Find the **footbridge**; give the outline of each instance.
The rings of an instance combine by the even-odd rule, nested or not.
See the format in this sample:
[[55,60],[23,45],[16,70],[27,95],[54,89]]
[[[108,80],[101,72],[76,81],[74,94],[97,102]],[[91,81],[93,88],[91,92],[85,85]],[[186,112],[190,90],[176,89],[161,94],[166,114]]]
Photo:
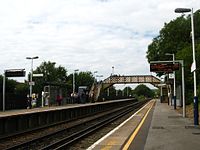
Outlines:
[[139,75],[127,76],[113,75],[100,82],[93,84],[92,88],[91,89],[89,94],[91,98],[95,101],[97,101],[101,91],[110,87],[115,84],[126,84],[143,83],[147,83],[151,84],[156,87],[161,83],[161,80],[151,75]]

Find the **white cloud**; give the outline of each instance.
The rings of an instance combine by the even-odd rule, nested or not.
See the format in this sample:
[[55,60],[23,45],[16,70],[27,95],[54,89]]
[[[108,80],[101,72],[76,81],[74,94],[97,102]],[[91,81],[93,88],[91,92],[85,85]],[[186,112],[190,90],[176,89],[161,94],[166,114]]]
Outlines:
[[28,72],[30,69],[30,62],[26,60],[26,56],[37,56],[41,57],[33,62],[35,67],[44,61],[54,61],[59,65],[66,67],[70,72],[78,68],[83,71],[87,70],[92,71],[98,70],[99,74],[103,74],[105,78],[110,75],[112,66],[114,66],[117,74],[131,75],[138,74],[150,74],[149,70],[149,66],[146,59],[146,54],[147,48],[153,38],[158,34],[164,23],[176,18],[178,15],[173,12],[176,7],[194,7],[194,10],[200,6],[200,2],[196,0],[179,0],[175,1],[171,0],[166,1],[162,0],[151,0],[147,1],[131,0],[55,0],[0,0],[0,60],[1,67],[0,72],[1,74],[5,68],[25,68]]

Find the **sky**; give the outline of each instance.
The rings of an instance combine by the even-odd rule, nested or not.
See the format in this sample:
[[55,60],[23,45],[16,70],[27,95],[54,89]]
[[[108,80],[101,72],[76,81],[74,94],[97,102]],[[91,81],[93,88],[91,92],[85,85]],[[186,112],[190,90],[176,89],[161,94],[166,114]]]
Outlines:
[[146,1],[136,0],[0,0],[0,74],[9,69],[19,69],[24,68],[29,74],[31,66],[31,61],[25,58],[30,57],[39,56],[39,59],[33,60],[33,70],[44,61],[56,62],[57,66],[61,65],[67,69],[70,75],[76,68],[80,71],[98,71],[97,75],[103,75],[102,79],[107,78],[112,72],[114,66],[114,74],[127,75],[152,75],[146,57],[146,52],[150,43],[154,37],[158,36],[160,29],[167,23],[181,15],[173,13],[175,8],[180,7],[194,8],[194,11],[200,8],[200,0],[150,0]]

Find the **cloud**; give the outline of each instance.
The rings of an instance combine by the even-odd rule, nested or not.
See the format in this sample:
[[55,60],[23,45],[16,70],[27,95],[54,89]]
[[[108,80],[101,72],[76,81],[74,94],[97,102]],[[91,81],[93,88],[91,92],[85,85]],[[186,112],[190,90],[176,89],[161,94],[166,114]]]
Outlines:
[[149,70],[149,66],[146,59],[146,53],[148,45],[152,40],[158,34],[164,23],[176,18],[178,15],[173,12],[176,7],[193,7],[197,10],[196,6],[200,6],[200,2],[196,0],[189,1],[183,0],[179,0],[175,1],[171,0],[166,1],[162,0],[151,0],[147,1],[129,0],[68,0],[6,0],[8,1],[0,0],[0,52],[0,66],[1,64],[0,74],[7,68],[24,68],[30,72],[30,61],[24,59],[28,56],[39,56],[39,59],[34,60],[34,68],[39,65],[44,61],[52,61],[67,68],[71,73],[74,69],[94,71],[98,70],[99,74],[103,74],[105,78],[109,76],[111,72],[111,67],[114,66],[117,74],[131,75],[140,74],[150,74]]

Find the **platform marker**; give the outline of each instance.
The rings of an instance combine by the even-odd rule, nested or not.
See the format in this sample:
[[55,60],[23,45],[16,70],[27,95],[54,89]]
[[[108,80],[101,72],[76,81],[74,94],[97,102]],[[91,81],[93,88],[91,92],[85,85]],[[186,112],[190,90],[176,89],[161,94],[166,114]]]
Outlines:
[[126,123],[135,116],[143,109],[148,105],[151,101],[149,102],[141,108],[130,117],[127,119],[122,123],[118,126],[112,130],[100,139],[97,141],[92,145],[88,148],[86,149],[88,150],[92,150],[99,144],[108,137],[115,132]]
[[142,126],[148,115],[154,104],[155,103],[153,103],[146,113],[142,120],[133,133],[125,145],[122,150],[128,150],[129,147],[132,142],[136,136]]

